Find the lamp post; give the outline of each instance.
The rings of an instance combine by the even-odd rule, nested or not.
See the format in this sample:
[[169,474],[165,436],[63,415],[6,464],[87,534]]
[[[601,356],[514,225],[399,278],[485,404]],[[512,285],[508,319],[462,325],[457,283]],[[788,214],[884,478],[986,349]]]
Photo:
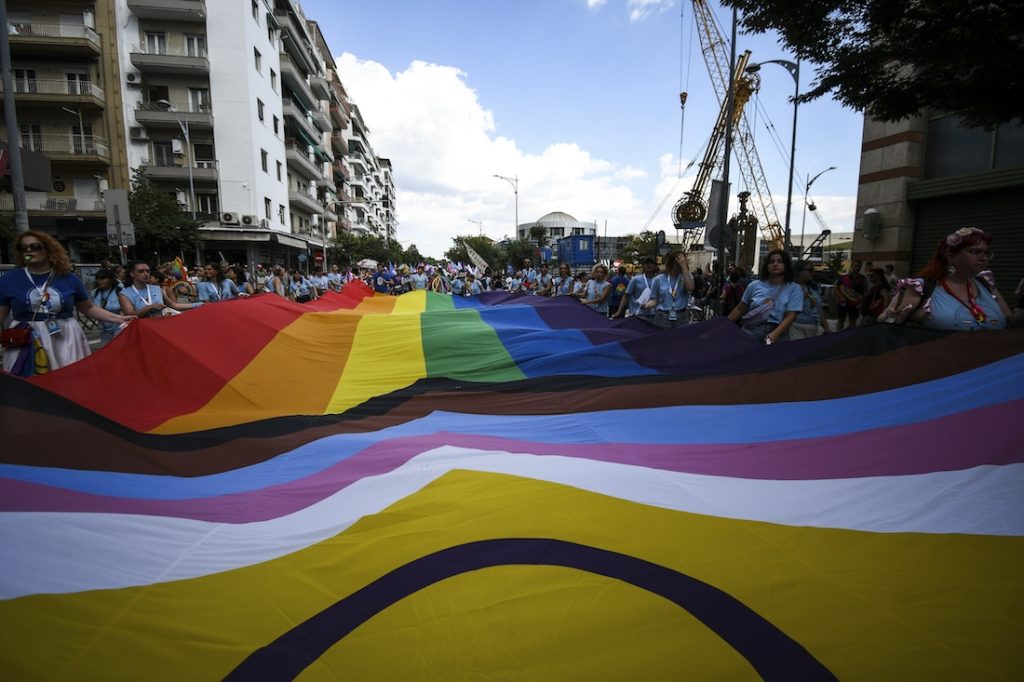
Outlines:
[[157,104],[164,106],[167,112],[173,114],[184,136],[186,149],[186,159],[188,164],[191,216],[194,222],[196,219],[196,201],[193,176],[193,154],[190,143],[190,138],[188,120],[177,117],[178,111],[168,100],[162,99],[157,101]]
[[793,78],[795,83],[793,106],[793,117],[789,172],[787,203],[784,232],[784,247],[787,254],[791,252],[791,215],[796,143],[799,88],[800,87],[799,74],[800,70],[799,61],[793,62],[786,60],[770,60],[749,65],[745,71],[752,73],[757,73],[763,64],[776,64],[785,68]]
[[483,236],[483,221],[472,219],[467,219],[467,221],[476,224],[478,227],[480,236]]
[[513,188],[515,196],[515,231],[514,231],[518,239],[518,184],[519,180],[517,175],[513,178],[496,174],[492,176],[507,181]]
[[800,244],[801,252],[801,258],[804,250],[804,239],[806,219],[806,214],[808,206],[808,200],[809,190],[816,180],[825,173],[826,173],[837,168],[833,166],[820,172],[813,177],[808,179],[805,185],[805,190],[803,210],[801,230],[801,240]]

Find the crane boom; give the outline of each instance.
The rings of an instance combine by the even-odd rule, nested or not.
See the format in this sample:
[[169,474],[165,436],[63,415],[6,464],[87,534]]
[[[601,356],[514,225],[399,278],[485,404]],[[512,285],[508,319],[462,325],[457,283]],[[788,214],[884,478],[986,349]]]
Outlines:
[[[710,179],[723,163],[725,129],[730,60],[728,46],[714,16],[705,0],[692,0],[703,57],[720,107],[719,114],[693,186],[673,208],[673,221],[677,229],[689,229],[684,238],[684,248],[688,249],[700,241],[707,214],[706,198]],[[783,244],[783,234],[760,160],[753,142],[753,135],[743,107],[759,86],[759,79],[745,72],[751,53],[746,50],[737,61],[735,73],[734,117],[733,121],[736,131],[737,164],[744,184],[750,192],[752,210],[761,227],[763,237],[775,247]],[[753,237],[756,232],[756,227],[745,239],[742,261],[749,266],[753,264]]]

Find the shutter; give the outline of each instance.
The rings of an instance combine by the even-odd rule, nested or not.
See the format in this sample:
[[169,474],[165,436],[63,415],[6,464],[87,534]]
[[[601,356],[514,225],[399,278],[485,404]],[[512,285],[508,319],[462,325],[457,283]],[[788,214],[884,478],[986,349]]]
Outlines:
[[1014,192],[994,191],[927,199],[916,202],[917,217],[911,266],[911,273],[918,273],[933,256],[940,240],[960,227],[978,227],[992,235],[992,249],[996,256],[991,265],[1000,290],[1007,297],[1012,305],[1015,301],[1012,293],[1024,275],[1024,204]]

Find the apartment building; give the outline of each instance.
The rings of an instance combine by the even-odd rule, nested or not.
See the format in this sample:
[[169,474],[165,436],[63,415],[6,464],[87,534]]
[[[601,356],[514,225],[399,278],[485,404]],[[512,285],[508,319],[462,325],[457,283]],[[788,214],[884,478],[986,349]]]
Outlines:
[[390,160],[377,157],[370,143],[370,132],[357,105],[353,104],[351,108],[351,117],[346,136],[348,143],[348,164],[351,170],[349,181],[350,195],[348,206],[348,217],[353,231],[373,234],[389,240],[394,239],[397,226],[394,209],[394,187]]
[[[352,107],[321,29],[294,0],[97,0],[85,3],[39,2],[11,3],[10,28],[21,143],[26,151],[43,153],[53,164],[53,187],[29,188],[30,224],[55,233],[70,246],[106,236],[103,190],[129,187],[133,170],[140,169],[154,186],[172,196],[202,224],[196,259],[224,257],[232,261],[295,264],[323,258],[326,242],[352,222],[345,202],[352,194],[348,161]],[[371,153],[363,173],[369,190],[365,205],[378,235],[394,235],[394,191],[389,162],[385,173]],[[12,196],[0,194],[0,208],[13,209]]]
[[[13,76],[13,93],[3,92],[0,83],[0,97],[14,96],[19,130],[11,132],[0,126],[4,141],[19,141],[27,156],[37,154],[44,165],[48,160],[50,172],[44,183],[28,185],[26,195],[30,227],[50,232],[67,244],[74,258],[87,256],[97,240],[105,238],[106,222],[103,192],[109,188],[128,188],[128,172],[121,131],[123,123],[118,110],[119,86],[117,75],[115,0],[78,1],[73,3],[45,0],[8,2],[8,30]],[[8,214],[14,210],[12,194],[0,194],[0,210]]]

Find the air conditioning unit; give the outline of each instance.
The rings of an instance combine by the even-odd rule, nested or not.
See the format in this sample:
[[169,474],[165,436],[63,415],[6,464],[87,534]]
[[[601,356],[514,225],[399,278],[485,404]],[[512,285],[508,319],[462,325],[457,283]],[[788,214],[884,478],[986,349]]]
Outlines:
[[258,220],[257,216],[253,215],[242,215],[241,218],[241,224],[245,226],[253,226],[258,225]]
[[140,73],[136,71],[129,71],[126,75],[126,81],[128,85],[137,86],[142,86],[142,78]]
[[227,225],[233,225],[238,226],[240,222],[239,214],[232,212],[223,212],[220,216],[220,223]]
[[145,141],[149,139],[147,129],[141,126],[131,126],[129,129],[129,136],[131,140],[140,141]]
[[259,225],[261,228],[268,229],[270,228],[270,222],[268,219],[264,218],[260,220],[260,224]]

